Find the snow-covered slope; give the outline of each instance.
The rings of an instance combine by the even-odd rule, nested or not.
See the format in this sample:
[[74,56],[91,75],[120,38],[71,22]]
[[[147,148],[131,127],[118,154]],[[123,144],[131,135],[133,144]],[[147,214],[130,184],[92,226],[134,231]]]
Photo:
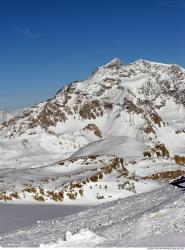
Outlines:
[[[151,184],[145,186],[146,182],[151,183],[154,188],[164,181],[169,181],[184,175],[185,152],[185,70],[177,65],[160,64],[143,60],[139,60],[127,65],[123,65],[120,60],[116,58],[107,64],[98,68],[84,81],[78,81],[65,86],[51,99],[27,109],[22,113],[17,115],[0,125],[0,165],[2,182],[0,182],[2,200],[15,200],[17,196],[25,200],[39,196],[43,196],[40,200],[50,201],[47,191],[57,193],[65,191],[65,185],[72,186],[77,183],[79,185],[88,178],[96,178],[94,188],[87,192],[93,181],[71,191],[79,195],[62,198],[63,203],[70,197],[72,203],[79,199],[84,202],[90,196],[95,203],[94,196],[100,202],[110,196],[114,199],[128,195],[140,193],[151,189]],[[118,159],[118,162],[124,162],[121,166],[123,172],[127,169],[127,173],[118,185],[119,164],[112,170],[111,159]],[[106,167],[110,168],[107,175],[97,179],[97,172]],[[25,193],[23,186],[30,185],[31,181],[35,192]],[[99,195],[102,185],[107,186],[107,194]],[[47,177],[47,185],[43,185],[41,177]],[[71,177],[69,180],[65,169],[69,169]],[[20,184],[15,188],[7,183],[16,183]],[[128,184],[129,192],[125,192],[125,183]],[[44,190],[44,195],[40,193],[39,186]],[[21,180],[23,175],[27,182]],[[124,190],[114,192],[119,188]],[[17,193],[14,197],[10,195]],[[61,166],[58,162],[63,162]],[[39,172],[39,180],[37,174]]]
[[64,204],[74,204],[94,204],[102,202],[109,201],[130,196],[157,188],[161,185],[160,184],[145,177],[147,176],[148,172],[143,173],[143,176],[139,178],[135,176],[134,171],[129,169],[128,165],[124,167],[123,159],[116,156],[110,155],[99,156],[89,155],[90,156],[71,158],[49,165],[35,168],[13,169],[4,169],[0,170],[0,199],[6,201],[24,201],[57,202],[61,202]]
[[14,231],[7,234],[1,235],[0,245],[4,247],[92,247],[139,247],[184,247],[185,243],[184,235],[185,231],[185,201],[184,192],[169,185],[165,186],[157,190],[120,200],[104,204],[77,213],[63,218],[59,218],[47,221],[39,221],[33,226]]

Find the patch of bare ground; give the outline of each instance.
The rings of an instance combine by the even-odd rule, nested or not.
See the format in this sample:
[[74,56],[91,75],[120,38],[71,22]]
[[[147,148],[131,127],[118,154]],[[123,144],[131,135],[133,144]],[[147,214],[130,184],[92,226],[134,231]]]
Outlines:
[[16,192],[7,194],[6,191],[0,191],[0,200],[6,201],[4,202],[10,201],[14,199],[20,199],[20,197],[18,193]]
[[179,170],[173,170],[175,171],[171,170],[173,171],[163,171],[152,174],[153,175],[143,177],[142,179],[146,179],[159,180],[163,180],[167,181],[174,180],[182,176],[184,176],[185,172],[185,171]]
[[100,161],[100,162],[102,161],[98,159],[99,155],[89,155],[87,156],[75,157],[71,157],[65,160],[60,161],[56,162],[60,165],[64,165],[69,162],[72,163],[78,162],[79,161],[81,163],[85,163],[85,162],[87,163],[89,159],[89,164],[91,160],[96,160],[96,159]]
[[105,199],[106,198],[102,195],[97,194],[96,197],[96,199],[101,200],[101,199]]
[[155,131],[151,124],[148,123],[145,127],[140,130],[144,131],[144,133],[148,134],[152,133],[155,134]]
[[163,122],[161,118],[157,113],[157,112],[154,111],[150,113],[149,114],[150,119],[155,123],[153,124],[157,124],[160,128],[161,127],[161,123]]
[[135,188],[134,183],[133,183],[128,180],[127,182],[126,180],[126,182],[122,184],[118,184],[118,188],[120,189],[124,189],[128,191],[130,191],[136,193],[136,192]]
[[113,107],[112,103],[106,102],[101,102],[98,100],[92,100],[87,102],[87,101],[81,105],[80,105],[79,109],[79,113],[82,118],[85,119],[95,119],[104,115],[104,110],[111,110]]
[[124,100],[124,106],[126,110],[130,113],[133,113],[131,112],[138,114],[140,114],[144,112],[142,108],[141,108],[137,105],[133,103],[134,102],[125,97]]
[[33,123],[35,122],[30,123],[30,126],[31,128],[36,126],[39,125],[43,128],[47,130],[49,126],[55,126],[57,122],[62,121],[60,122],[65,122],[67,119],[67,117],[65,113],[61,108],[57,102],[50,102],[46,104],[43,109],[39,114],[36,121],[36,124]]
[[181,130],[176,130],[175,133],[178,134],[185,133],[185,129]]
[[157,143],[159,144],[155,144],[151,149],[152,150],[145,151],[143,152],[143,156],[146,158],[151,158],[153,156],[161,157],[165,158],[163,157],[169,158],[170,154],[169,156],[169,152],[164,143]]
[[1,191],[0,194],[0,200],[2,200],[6,202],[7,201],[11,201],[12,199],[11,195],[6,194],[6,192],[5,191]]
[[105,89],[102,85],[99,90],[96,92],[96,96],[100,96],[103,95],[104,91],[105,93]]
[[44,197],[41,195],[36,194],[32,197],[36,200],[39,201],[45,201]]
[[185,156],[174,155],[174,159],[176,163],[177,164],[181,165],[185,165]]
[[100,129],[94,124],[89,124],[81,130],[85,131],[88,130],[93,132],[97,137],[102,138],[102,135]]
[[48,197],[52,200],[57,201],[55,202],[62,201],[63,201],[64,197],[64,193],[63,190],[61,191],[56,192],[58,191],[47,191],[47,197]]

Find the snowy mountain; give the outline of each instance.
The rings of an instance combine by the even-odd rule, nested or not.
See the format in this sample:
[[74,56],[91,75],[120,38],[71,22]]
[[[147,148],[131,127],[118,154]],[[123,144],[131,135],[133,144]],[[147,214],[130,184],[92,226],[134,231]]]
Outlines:
[[0,195],[0,200],[32,200],[49,202],[78,203],[100,203],[130,196],[157,188],[163,184],[184,175],[185,149],[185,70],[179,66],[156,63],[143,60],[138,60],[133,63],[125,65],[117,58],[107,64],[98,68],[84,81],[77,81],[63,87],[53,98],[29,108],[0,125],[0,174],[1,178],[0,187],[2,191]]

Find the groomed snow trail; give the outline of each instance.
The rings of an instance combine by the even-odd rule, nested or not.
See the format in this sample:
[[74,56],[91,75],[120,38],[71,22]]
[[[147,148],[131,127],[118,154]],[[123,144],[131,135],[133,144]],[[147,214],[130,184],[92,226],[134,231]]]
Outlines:
[[[8,234],[1,235],[0,241],[0,245],[4,247],[25,247],[50,246],[73,246],[73,237],[75,241],[79,239],[77,246],[131,246],[134,244],[133,239],[138,237],[137,241],[141,241],[143,234],[143,225],[137,224],[145,219],[145,227],[150,219],[146,216],[149,216],[165,209],[169,206],[173,206],[179,199],[183,199],[180,203],[184,203],[184,193],[183,191],[170,185],[166,185],[161,188],[153,191],[130,197],[91,208],[66,217],[62,219],[60,218],[37,223],[36,225],[19,230],[14,231]],[[89,242],[84,243],[83,235],[89,235]],[[185,221],[182,221],[183,226],[181,230],[185,232]],[[185,217],[185,208],[182,212],[182,217],[181,219]],[[148,234],[144,235],[146,238],[152,233],[148,230]],[[66,237],[66,231],[68,236],[73,235],[72,237]],[[165,232],[161,231],[162,236]]]

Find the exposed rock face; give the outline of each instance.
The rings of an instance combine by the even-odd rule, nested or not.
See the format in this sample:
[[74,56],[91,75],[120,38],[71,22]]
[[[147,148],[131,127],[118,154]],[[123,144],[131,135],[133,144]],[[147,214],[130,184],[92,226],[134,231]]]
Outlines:
[[84,128],[83,129],[84,131],[88,131],[88,130],[93,132],[97,137],[102,138],[102,136],[101,132],[98,127],[94,124],[89,124]]

